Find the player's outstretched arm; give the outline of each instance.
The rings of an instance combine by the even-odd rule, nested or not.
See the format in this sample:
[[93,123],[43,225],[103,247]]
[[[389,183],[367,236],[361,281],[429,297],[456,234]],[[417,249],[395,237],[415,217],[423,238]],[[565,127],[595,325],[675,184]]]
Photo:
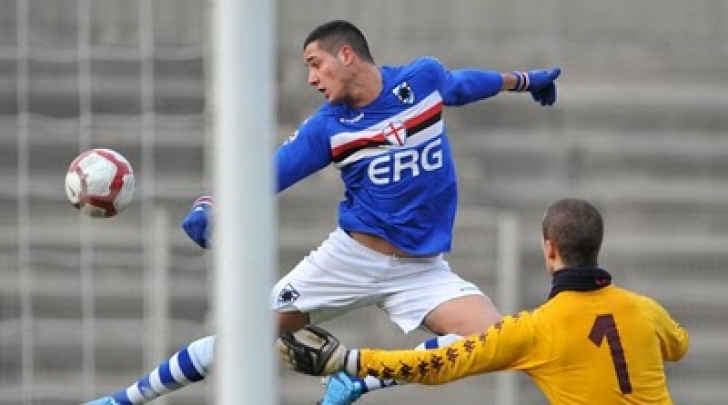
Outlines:
[[284,334],[278,341],[278,347],[284,361],[291,368],[302,373],[319,376],[343,371],[350,375],[362,377],[369,375],[377,378],[432,385],[448,383],[468,376],[501,370],[512,369],[515,364],[521,364],[534,354],[535,324],[530,314],[525,311],[515,315],[505,317],[486,331],[457,340],[444,347],[428,350],[392,350],[354,349],[345,347],[330,333],[318,327],[309,325],[294,334]]
[[[315,325],[308,325],[295,333],[285,332],[277,341],[278,350],[285,364],[295,371],[314,376],[324,376],[335,375],[340,376],[342,372],[354,376],[365,377],[366,373],[362,374],[361,352],[368,349],[350,349],[340,343],[338,339],[329,332]],[[438,349],[431,350],[391,351],[394,358],[401,353],[413,353],[423,357],[437,351]],[[423,380],[418,382],[433,384],[443,383],[450,380],[440,378],[432,381]],[[405,381],[416,381],[412,378],[412,373],[402,373]],[[395,375],[376,375],[377,378],[393,379]],[[391,352],[379,350],[378,354],[386,354]],[[367,372],[379,372],[373,369],[367,369]],[[461,337],[457,337],[458,342]]]
[[201,196],[194,201],[190,210],[183,220],[181,226],[190,239],[202,248],[207,249],[211,246],[210,240],[211,232],[211,228],[209,224],[212,209],[214,205],[213,198],[209,196]]
[[555,81],[559,76],[561,72],[561,68],[556,67],[549,69],[540,69],[527,71],[515,71],[508,74],[504,75],[504,87],[510,91],[521,92],[529,91],[534,100],[543,106],[552,105],[556,102],[557,94]]
[[548,69],[539,69],[524,71],[503,72],[490,70],[472,69],[462,69],[446,71],[441,90],[445,105],[455,106],[489,98],[504,91],[521,92],[529,92],[535,101],[544,106],[553,105],[556,101],[556,81],[562,71],[558,66]]

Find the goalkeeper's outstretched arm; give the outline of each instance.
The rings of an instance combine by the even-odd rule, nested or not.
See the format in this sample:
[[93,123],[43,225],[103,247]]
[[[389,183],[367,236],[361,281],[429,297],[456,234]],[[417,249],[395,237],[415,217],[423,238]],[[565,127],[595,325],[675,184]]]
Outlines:
[[533,338],[532,322],[528,319],[517,322],[517,316],[508,316],[502,321],[480,334],[465,337],[452,343],[448,346],[430,350],[392,350],[350,349],[341,344],[335,336],[320,327],[308,325],[296,333],[284,333],[277,341],[278,349],[285,363],[294,370],[306,374],[317,376],[324,376],[343,371],[351,375],[362,377],[369,375],[378,378],[432,385],[442,384],[472,375],[509,368],[529,353]]

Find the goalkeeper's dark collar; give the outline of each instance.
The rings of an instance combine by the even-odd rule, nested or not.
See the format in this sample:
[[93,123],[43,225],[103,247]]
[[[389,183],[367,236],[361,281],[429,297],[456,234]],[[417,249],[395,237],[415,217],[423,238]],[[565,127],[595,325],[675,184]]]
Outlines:
[[552,298],[562,291],[590,291],[603,288],[611,284],[612,276],[606,270],[599,268],[565,268],[555,272],[552,279],[552,288],[548,298]]

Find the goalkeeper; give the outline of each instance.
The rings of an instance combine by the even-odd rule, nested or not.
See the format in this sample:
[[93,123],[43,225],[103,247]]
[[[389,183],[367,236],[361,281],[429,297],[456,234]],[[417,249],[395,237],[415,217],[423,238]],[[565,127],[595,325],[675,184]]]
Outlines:
[[[406,333],[423,326],[437,335],[467,335],[483,330],[499,320],[501,316],[488,297],[477,286],[456,275],[442,255],[450,251],[457,201],[456,173],[443,119],[444,106],[459,106],[489,98],[505,91],[526,92],[539,104],[546,107],[556,102],[556,84],[560,69],[505,72],[477,69],[450,70],[433,57],[421,57],[404,66],[376,66],[363,33],[347,21],[332,21],[315,28],[303,43],[303,60],[308,70],[308,83],[324,96],[325,101],[275,153],[274,162],[279,192],[330,165],[339,170],[345,189],[338,213],[338,226],[327,239],[272,288],[271,302],[280,332],[294,332],[311,323],[320,323],[364,306],[377,305]],[[212,363],[214,338],[208,337],[192,344],[133,385],[112,397],[121,404],[140,403],[205,377]],[[326,405],[347,405],[363,391],[382,387],[385,383],[375,379],[347,382],[342,392],[337,384],[328,389],[324,399]],[[212,201],[203,199],[197,202],[183,224],[190,237],[203,247],[208,247],[207,214]]]
[[315,326],[309,326],[295,334],[285,333],[277,343],[285,361],[295,370],[312,375],[326,375],[343,371],[361,377],[368,375],[424,384],[440,384],[477,374],[500,370],[521,370],[529,375],[552,404],[671,404],[663,362],[680,360],[686,353],[689,345],[688,332],[673,320],[665,309],[654,300],[612,285],[610,274],[597,266],[603,231],[601,215],[590,203],[577,199],[565,199],[556,202],[548,210],[543,221],[543,251],[547,269],[553,277],[549,300],[534,311],[508,316],[487,330],[460,340],[447,347],[425,351],[398,351],[345,348],[329,333]]

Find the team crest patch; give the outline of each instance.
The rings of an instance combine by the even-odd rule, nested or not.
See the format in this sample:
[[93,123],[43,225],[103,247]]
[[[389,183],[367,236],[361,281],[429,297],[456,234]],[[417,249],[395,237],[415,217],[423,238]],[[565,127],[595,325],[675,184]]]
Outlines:
[[391,145],[398,146],[402,146],[405,144],[407,137],[407,129],[403,121],[395,121],[390,123],[381,131],[384,135],[387,142]]
[[413,104],[415,99],[415,95],[411,88],[407,82],[402,82],[393,89],[394,95],[404,104]]
[[294,288],[292,284],[289,283],[281,290],[278,296],[277,301],[277,307],[283,307],[289,305],[293,303],[300,297],[300,293]]

